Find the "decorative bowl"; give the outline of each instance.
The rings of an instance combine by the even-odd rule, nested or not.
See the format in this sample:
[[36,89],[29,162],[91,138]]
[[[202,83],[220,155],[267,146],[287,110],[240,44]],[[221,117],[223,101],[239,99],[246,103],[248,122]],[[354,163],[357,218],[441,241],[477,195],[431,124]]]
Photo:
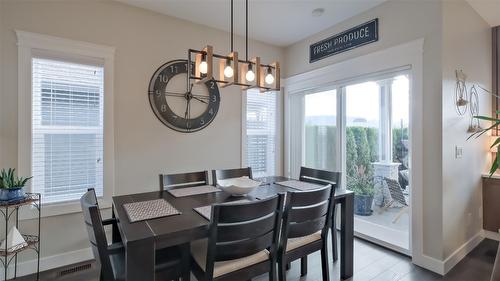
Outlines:
[[220,180],[217,181],[218,187],[227,193],[231,194],[233,196],[244,196],[252,191],[259,186],[261,182],[250,179],[247,177],[238,177],[240,178],[235,178]]

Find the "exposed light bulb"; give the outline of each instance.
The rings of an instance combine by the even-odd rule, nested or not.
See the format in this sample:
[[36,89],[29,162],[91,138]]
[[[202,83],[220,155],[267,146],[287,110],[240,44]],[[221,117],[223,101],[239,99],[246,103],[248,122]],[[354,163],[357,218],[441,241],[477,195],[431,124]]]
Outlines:
[[255,75],[253,71],[251,70],[253,69],[249,69],[246,74],[246,80],[251,82],[254,81],[255,77]]
[[200,62],[199,67],[200,73],[205,74],[207,73],[208,69],[208,65],[206,61],[201,61],[201,64]]
[[224,76],[228,78],[229,78],[233,77],[234,73],[233,68],[229,65],[227,65],[224,70]]
[[271,85],[269,84],[273,84],[274,80],[274,76],[273,76],[271,68],[268,68],[267,74],[265,78],[265,83]]

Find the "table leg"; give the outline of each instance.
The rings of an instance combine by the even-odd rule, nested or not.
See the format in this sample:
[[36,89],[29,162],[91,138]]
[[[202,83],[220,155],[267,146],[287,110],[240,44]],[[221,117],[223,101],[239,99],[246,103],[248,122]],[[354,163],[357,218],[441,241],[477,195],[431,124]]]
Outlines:
[[155,249],[154,240],[151,238],[127,243],[126,250],[126,281],[135,281],[139,280],[144,281],[155,281]]
[[341,279],[347,279],[353,276],[353,251],[354,223],[354,212],[353,208],[354,200],[354,196],[351,194],[345,197],[341,205],[341,258],[341,274],[340,272]]

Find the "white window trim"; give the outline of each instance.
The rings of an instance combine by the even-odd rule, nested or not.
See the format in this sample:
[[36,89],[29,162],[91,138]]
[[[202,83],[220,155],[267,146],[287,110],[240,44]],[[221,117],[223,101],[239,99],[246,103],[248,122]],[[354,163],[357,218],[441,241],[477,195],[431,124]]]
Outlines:
[[[16,30],[18,50],[18,173],[25,176],[31,175],[31,167],[32,115],[31,111],[32,93],[32,67],[31,60],[35,54],[42,53],[61,58],[75,59],[79,58],[92,61],[103,61],[104,71],[104,164],[103,170],[104,182],[103,197],[98,199],[101,208],[111,208],[111,198],[114,193],[114,180],[115,176],[114,159],[114,121],[113,106],[114,58],[115,48],[111,47],[40,34]],[[81,212],[80,202],[75,201],[43,205],[42,217]],[[21,212],[20,219],[30,219],[34,216],[33,212]]]
[[[282,91],[276,91],[276,102],[275,127],[276,134],[275,137],[275,168],[274,175],[279,176],[283,175],[282,170],[282,148],[282,106],[283,100],[282,95]],[[241,124],[241,157],[241,167],[247,166],[247,158],[246,160],[247,150],[246,144],[247,142],[247,129],[246,125],[247,91],[243,89],[242,93]]]

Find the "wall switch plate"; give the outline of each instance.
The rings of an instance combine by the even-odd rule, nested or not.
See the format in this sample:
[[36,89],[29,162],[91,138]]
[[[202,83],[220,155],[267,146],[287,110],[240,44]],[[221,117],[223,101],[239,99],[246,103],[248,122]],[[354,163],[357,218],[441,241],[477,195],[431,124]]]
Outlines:
[[463,147],[459,146],[455,146],[455,158],[457,159],[461,159],[463,156]]

